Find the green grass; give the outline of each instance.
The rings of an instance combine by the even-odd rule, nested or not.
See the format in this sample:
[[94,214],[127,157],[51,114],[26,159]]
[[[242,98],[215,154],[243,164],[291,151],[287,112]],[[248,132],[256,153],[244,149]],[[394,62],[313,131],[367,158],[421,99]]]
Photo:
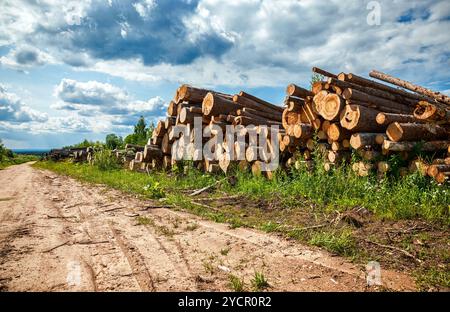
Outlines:
[[260,291],[265,289],[269,287],[270,286],[263,273],[255,271],[254,276],[254,277],[251,281],[253,287],[255,291]]
[[429,289],[430,285],[432,286],[443,287],[450,289],[450,271],[445,269],[433,268],[420,272],[417,276],[417,284],[425,290]]
[[230,274],[229,277],[230,287],[233,291],[238,292],[242,292],[244,289],[244,281],[238,277],[232,274]]
[[309,241],[310,244],[320,247],[324,247],[328,250],[340,255],[348,256],[352,256],[356,254],[356,250],[355,243],[353,239],[351,231],[344,229],[345,230],[336,231],[332,232],[324,231],[315,232],[311,237]]
[[0,169],[4,169],[12,165],[22,164],[27,162],[39,160],[39,157],[35,155],[30,155],[14,154],[14,157],[6,157],[4,156],[2,160],[0,162]]

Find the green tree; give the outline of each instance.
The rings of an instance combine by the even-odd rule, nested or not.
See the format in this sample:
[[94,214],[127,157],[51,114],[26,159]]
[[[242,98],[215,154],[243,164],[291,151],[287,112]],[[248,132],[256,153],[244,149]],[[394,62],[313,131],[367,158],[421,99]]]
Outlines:
[[141,116],[138,121],[134,128],[134,134],[136,134],[139,138],[143,138],[146,137],[146,132],[147,132],[145,119],[143,118],[145,117]]
[[111,150],[122,147],[123,143],[123,141],[122,137],[118,136],[115,134],[108,134],[105,139],[105,143],[107,148]]

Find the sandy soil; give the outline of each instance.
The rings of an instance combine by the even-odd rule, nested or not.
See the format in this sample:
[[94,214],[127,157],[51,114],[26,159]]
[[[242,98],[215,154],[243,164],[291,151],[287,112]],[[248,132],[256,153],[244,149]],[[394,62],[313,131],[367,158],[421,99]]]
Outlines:
[[[255,271],[263,272],[269,283],[271,291],[361,291],[378,289],[366,286],[365,268],[317,249],[278,236],[243,228],[231,229],[226,225],[203,220],[196,216],[171,209],[161,208],[159,202],[143,201],[105,187],[87,185],[72,179],[32,168],[29,163],[0,170],[0,290],[5,291],[203,291],[230,290],[229,275],[233,274],[244,279],[246,290],[252,290],[251,281]],[[382,271],[383,287],[395,290],[414,290],[414,283],[409,276],[400,272]]]

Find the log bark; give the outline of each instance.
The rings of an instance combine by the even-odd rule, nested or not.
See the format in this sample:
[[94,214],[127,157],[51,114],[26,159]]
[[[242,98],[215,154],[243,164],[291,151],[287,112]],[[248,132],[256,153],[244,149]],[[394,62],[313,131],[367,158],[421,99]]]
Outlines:
[[294,135],[296,138],[307,139],[311,138],[313,135],[313,127],[309,124],[299,123],[294,126]]
[[286,94],[289,96],[293,96],[298,97],[303,99],[308,96],[313,96],[314,94],[310,91],[294,84],[289,84],[286,90]]
[[389,139],[395,142],[406,141],[428,140],[432,140],[449,139],[449,133],[445,128],[438,125],[428,124],[406,123],[402,123],[394,122],[387,127],[386,133]]
[[411,151],[418,147],[423,151],[433,151],[444,150],[448,148],[450,141],[431,141],[423,143],[419,142],[396,142],[388,140],[385,140],[382,146],[384,150],[395,152]]
[[405,114],[401,114],[387,113],[381,112],[383,113],[379,113],[376,117],[376,122],[381,125],[386,125],[386,126],[394,122],[399,122],[403,123],[416,122],[417,120],[413,115]]
[[435,178],[440,172],[450,172],[450,165],[442,164],[433,164],[429,166],[427,170],[427,174],[431,177]]
[[327,132],[327,136],[333,141],[342,141],[342,140],[350,138],[351,134],[348,130],[342,127],[338,124],[337,123],[333,123],[328,127]]
[[344,109],[341,114],[340,122],[341,126],[345,128],[354,132],[382,132],[386,130],[386,126],[376,123],[376,117],[379,111],[359,105],[347,105]]
[[279,106],[272,104],[257,97],[247,93],[243,91],[242,90],[239,94],[240,97],[243,97],[251,100],[262,105],[259,106],[263,107],[270,108],[273,110],[281,112],[283,111],[283,108]]
[[203,100],[202,105],[202,111],[205,116],[212,115],[226,114],[235,113],[238,109],[243,107],[242,105],[232,101],[229,99],[220,96],[210,92],[211,93],[207,93]]
[[450,97],[447,96],[439,92],[433,91],[429,89],[416,85],[415,85],[410,82],[400,79],[378,71],[373,70],[368,74],[372,77],[395,85],[409,90],[421,95],[435,99],[435,100],[445,104],[450,105]]
[[343,95],[344,99],[349,100],[354,100],[368,103],[385,107],[392,108],[396,109],[396,110],[408,113],[412,113],[413,109],[412,107],[393,101],[389,100],[379,97],[368,94],[355,89],[348,88],[343,91]]
[[152,159],[157,158],[161,158],[162,156],[162,152],[159,146],[151,145],[147,145],[144,147],[143,156],[143,160],[146,162],[150,162]]
[[334,78],[337,78],[337,75],[336,75],[324,70],[317,67],[313,67],[312,70],[315,73],[319,74],[323,76]]
[[435,103],[431,103],[424,101],[420,101],[415,108],[413,113],[415,118],[421,121],[445,123],[450,123],[450,107],[443,107],[443,105],[438,105]]
[[376,137],[380,134],[378,133],[355,133],[351,135],[350,142],[351,147],[357,150],[358,149],[368,146],[371,146],[376,145]]

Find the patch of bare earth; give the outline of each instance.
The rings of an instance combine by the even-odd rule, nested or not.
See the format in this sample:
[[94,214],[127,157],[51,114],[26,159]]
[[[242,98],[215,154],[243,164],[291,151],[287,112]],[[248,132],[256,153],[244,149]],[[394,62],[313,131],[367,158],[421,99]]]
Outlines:
[[[176,291],[231,290],[228,277],[232,274],[244,280],[244,290],[251,290],[251,280],[255,272],[263,272],[273,291],[361,291],[378,289],[366,287],[364,266],[356,265],[317,248],[305,246],[293,240],[288,240],[279,236],[242,228],[232,229],[227,225],[207,221],[188,213],[162,208],[152,208],[161,205],[155,202],[144,201],[104,187],[83,184],[73,179],[34,169],[27,163],[0,171],[0,291]],[[401,272],[384,270],[383,275],[384,287],[395,290],[414,290],[415,285],[411,277]]]

